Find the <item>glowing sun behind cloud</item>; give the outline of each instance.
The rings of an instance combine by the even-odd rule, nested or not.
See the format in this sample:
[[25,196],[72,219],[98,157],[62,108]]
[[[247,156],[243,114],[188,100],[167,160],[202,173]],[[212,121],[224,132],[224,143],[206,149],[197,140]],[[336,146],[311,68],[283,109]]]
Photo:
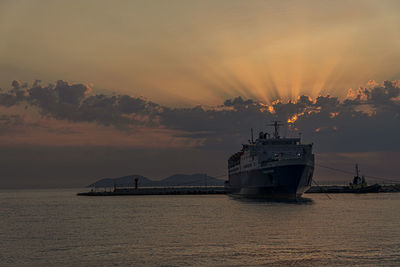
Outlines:
[[62,79],[78,82],[93,83],[95,90],[109,88],[119,93],[134,95],[143,95],[159,103],[174,105],[220,104],[226,99],[238,96],[258,99],[268,104],[277,99],[296,99],[298,95],[305,94],[315,97],[321,94],[330,94],[344,97],[348,89],[363,85],[369,80],[395,80],[399,74],[400,44],[398,1],[287,1],[203,1],[199,2],[187,1],[116,1],[112,3],[104,0],[96,1],[96,5],[86,1],[58,2],[42,0],[34,3],[30,1],[10,1],[0,3],[0,14],[3,19],[0,25],[0,33],[3,37],[0,43],[0,86],[6,88],[13,79],[29,81],[39,78],[46,82]]

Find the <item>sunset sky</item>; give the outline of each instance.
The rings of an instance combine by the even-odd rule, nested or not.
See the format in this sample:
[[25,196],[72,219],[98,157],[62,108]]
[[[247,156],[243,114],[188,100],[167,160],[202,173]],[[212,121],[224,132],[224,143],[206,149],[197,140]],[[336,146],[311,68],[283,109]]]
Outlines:
[[[297,135],[300,131],[305,141],[314,143],[318,162],[351,170],[354,163],[359,161],[362,170],[376,176],[400,178],[396,169],[400,161],[400,1],[237,1],[231,0],[205,1],[27,1],[1,0],[0,6],[0,167],[3,171],[0,186],[7,188],[26,187],[83,186],[99,178],[138,174],[157,179],[176,173],[207,173],[212,176],[226,173],[226,161],[249,137],[250,127],[261,131],[273,118],[289,122],[285,135]],[[315,179],[323,181],[352,179],[318,169]]]

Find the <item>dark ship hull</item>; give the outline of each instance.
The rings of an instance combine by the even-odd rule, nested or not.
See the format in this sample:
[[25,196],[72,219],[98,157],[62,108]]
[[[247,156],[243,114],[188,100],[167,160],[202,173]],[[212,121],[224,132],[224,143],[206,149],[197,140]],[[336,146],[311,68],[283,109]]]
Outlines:
[[306,191],[311,187],[312,179],[314,168],[314,158],[307,161],[301,160],[294,160],[290,162],[279,162],[271,163],[269,167],[240,172],[230,175],[225,187],[228,194],[234,197],[238,197],[262,199],[298,199]]

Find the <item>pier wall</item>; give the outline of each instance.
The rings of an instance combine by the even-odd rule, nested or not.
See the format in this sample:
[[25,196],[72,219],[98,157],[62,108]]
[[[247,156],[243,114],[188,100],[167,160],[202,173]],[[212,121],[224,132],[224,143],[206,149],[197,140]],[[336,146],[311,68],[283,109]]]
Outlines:
[[[150,188],[117,188],[111,191],[100,191],[94,190],[87,192],[79,193],[76,195],[83,196],[111,196],[134,195],[195,195],[218,194],[226,194],[225,188],[222,186],[217,186],[213,187],[172,187],[156,188],[158,187]],[[354,193],[348,190],[348,186],[313,186],[304,194],[315,193]],[[400,183],[395,185],[381,185],[379,191],[373,193],[381,193],[400,192]]]

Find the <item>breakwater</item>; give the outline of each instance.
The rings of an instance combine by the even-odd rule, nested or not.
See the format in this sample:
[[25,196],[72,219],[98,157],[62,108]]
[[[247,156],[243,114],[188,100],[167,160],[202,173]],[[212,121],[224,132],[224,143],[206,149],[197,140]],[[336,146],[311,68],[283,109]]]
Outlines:
[[400,184],[388,185],[380,185],[376,184],[364,188],[352,189],[347,186],[330,185],[322,186],[313,186],[306,192],[304,193],[327,193],[331,194],[338,193],[381,193],[400,192]]
[[223,186],[216,186],[214,187],[168,187],[160,188],[162,187],[156,188],[158,187],[150,188],[140,188],[136,189],[132,188],[117,188],[111,191],[93,191],[95,190],[89,192],[79,193],[76,195],[85,196],[111,196],[134,195],[193,195],[216,194],[226,194],[225,190]]
[[[139,189],[131,188],[116,188],[108,191],[106,190],[101,191],[99,190],[93,190],[86,192],[79,193],[76,195],[83,196],[112,196],[135,195],[196,195],[219,194],[227,194],[223,186],[215,186],[213,187],[168,187],[138,188]],[[327,186],[313,186],[304,194],[315,193],[356,193],[348,189],[348,186],[340,186],[331,185]],[[400,192],[400,183],[395,185],[380,185],[379,190],[374,193]],[[373,192],[358,192],[361,193],[371,193]]]

